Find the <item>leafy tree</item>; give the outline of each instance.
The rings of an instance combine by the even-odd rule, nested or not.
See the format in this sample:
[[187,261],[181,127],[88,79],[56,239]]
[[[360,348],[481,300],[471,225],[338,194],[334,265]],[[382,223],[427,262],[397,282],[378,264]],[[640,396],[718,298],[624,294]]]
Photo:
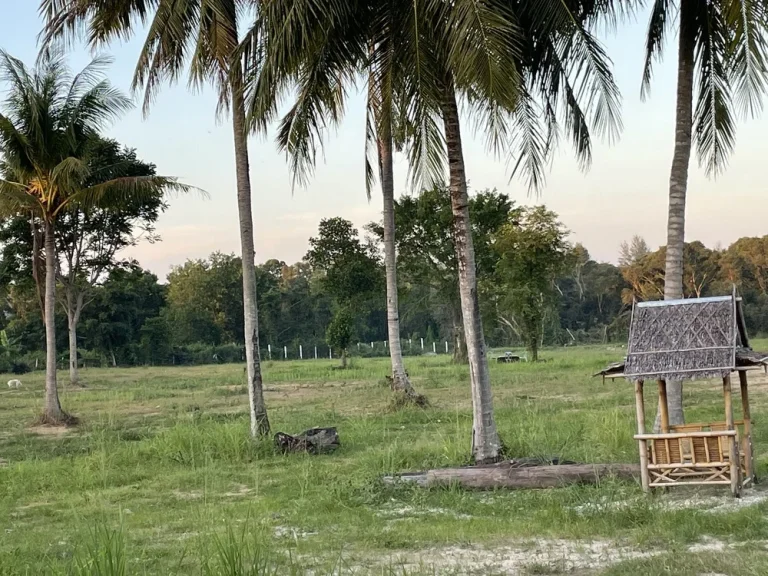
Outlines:
[[[666,247],[661,247],[657,251],[648,253],[629,264],[621,267],[622,275],[629,286],[624,290],[623,299],[626,304],[630,304],[635,300],[656,300],[664,298]],[[700,297],[708,295],[712,287],[716,285],[721,276],[720,257],[719,252],[706,248],[700,241],[685,244],[684,249],[685,261],[683,283],[684,288],[683,297]]]
[[768,296],[768,236],[761,237],[749,237],[741,238],[732,244],[724,253],[722,262],[727,279],[731,282],[740,284],[747,289],[757,290],[762,294]]
[[348,348],[352,341],[353,325],[353,317],[348,307],[339,308],[328,326],[326,334],[326,339],[330,347],[337,349],[341,358],[341,364],[342,368],[347,368],[347,358]]
[[41,54],[37,68],[31,73],[22,62],[0,51],[0,74],[9,87],[0,118],[0,152],[3,158],[0,168],[0,217],[30,215],[35,230],[41,230],[45,256],[45,279],[44,306],[46,334],[46,389],[43,421],[54,423],[65,422],[70,418],[62,411],[57,392],[55,304],[56,292],[56,222],[59,215],[77,205],[85,209],[117,206],[127,198],[153,196],[161,189],[186,189],[173,179],[154,176],[104,178],[91,168],[90,160],[99,131],[106,123],[129,108],[130,101],[101,77],[108,60],[96,59],[79,74],[72,76],[58,51],[46,51]]
[[252,209],[243,78],[252,72],[243,68],[238,33],[251,3],[238,0],[170,0],[103,2],[88,0],[41,0],[41,12],[47,21],[43,39],[48,44],[59,38],[71,40],[82,31],[90,47],[97,47],[114,40],[130,37],[138,24],[148,24],[146,37],[133,80],[133,88],[145,88],[144,111],[148,109],[161,84],[165,81],[175,82],[188,64],[190,84],[199,88],[210,82],[218,91],[217,113],[231,110],[233,127],[241,249],[247,374],[252,436],[267,436],[270,428],[263,396],[259,349],[259,339]]
[[[129,197],[116,206],[86,209],[74,205],[59,214],[56,224],[57,232],[57,252],[59,256],[58,279],[63,289],[61,300],[68,320],[70,383],[75,384],[79,382],[77,329],[83,310],[94,298],[94,288],[103,282],[111,269],[128,265],[129,261],[119,257],[119,252],[126,247],[135,245],[142,235],[152,242],[158,239],[154,233],[154,224],[165,206],[163,202],[163,190],[159,187],[155,193],[149,192],[141,197]],[[96,139],[89,157],[89,169],[93,175],[85,185],[94,185],[105,178],[111,179],[129,177],[155,176],[155,166],[138,160],[134,150],[123,148],[115,141]]]
[[184,265],[174,267],[168,277],[168,289],[167,298],[170,317],[173,323],[174,341],[178,344],[187,344],[195,342],[202,342],[210,344],[233,343],[243,344],[242,305],[242,269],[240,258],[232,254],[228,255],[216,252],[212,254],[208,260],[188,260]]
[[564,273],[557,281],[555,286],[559,294],[559,326],[569,334],[566,342],[576,343],[593,342],[606,342],[625,334],[624,328],[628,324],[625,311],[629,308],[622,303],[621,293],[625,285],[619,268],[609,263],[596,262],[591,258],[587,249],[582,244],[576,244],[567,259]]
[[634,235],[629,242],[625,241],[621,243],[620,248],[619,259],[618,257],[619,266],[626,267],[636,263],[651,252],[645,240],[640,235]]
[[521,335],[532,361],[538,361],[538,351],[542,337],[545,314],[555,306],[557,293],[555,282],[565,269],[572,247],[567,241],[568,233],[559,221],[556,214],[541,206],[523,209],[519,223],[511,223],[504,226],[499,234],[495,247],[499,255],[497,270],[503,291],[506,295],[504,302],[516,319],[521,331]]
[[149,350],[141,346],[146,324],[150,323],[156,326],[160,323],[167,324],[166,318],[160,316],[165,303],[166,288],[159,284],[155,275],[140,268],[135,262],[112,269],[103,283],[94,289],[94,297],[91,304],[84,312],[82,323],[83,346],[87,349],[95,351],[108,359],[113,367],[119,364],[160,363],[167,358],[163,352],[168,344],[160,345],[159,341],[155,341],[156,348]]

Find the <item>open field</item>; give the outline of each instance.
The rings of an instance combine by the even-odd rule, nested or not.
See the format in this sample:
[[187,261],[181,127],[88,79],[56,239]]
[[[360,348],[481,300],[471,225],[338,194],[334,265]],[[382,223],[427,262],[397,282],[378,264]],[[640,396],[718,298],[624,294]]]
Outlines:
[[[353,360],[351,369],[340,371],[328,360],[265,363],[265,387],[273,430],[295,433],[314,426],[338,426],[343,448],[329,456],[275,455],[269,442],[259,445],[248,441],[247,401],[240,364],[179,368],[89,369],[82,373],[87,389],[62,389],[62,405],[83,420],[77,429],[63,430],[30,427],[42,402],[43,373],[25,376],[22,390],[0,390],[0,574],[444,574],[701,574],[755,575],[768,573],[768,491],[748,490],[740,502],[720,492],[677,491],[645,498],[636,484],[611,481],[598,486],[536,491],[474,493],[452,488],[426,490],[380,483],[381,475],[465,463],[470,450],[471,411],[467,369],[439,356],[406,359],[415,386],[434,403],[431,409],[390,410],[391,394],[384,381],[388,359]],[[545,364],[491,365],[497,423],[511,456],[557,455],[582,462],[636,462],[633,395],[625,381],[603,383],[589,375],[607,362],[621,358],[622,351],[596,347],[544,351]],[[768,471],[768,382],[763,375],[751,389],[759,476]],[[688,420],[722,420],[722,398],[717,384],[699,383],[685,389]],[[768,349],[768,341],[757,342],[756,349]],[[252,571],[234,569],[247,563]]]

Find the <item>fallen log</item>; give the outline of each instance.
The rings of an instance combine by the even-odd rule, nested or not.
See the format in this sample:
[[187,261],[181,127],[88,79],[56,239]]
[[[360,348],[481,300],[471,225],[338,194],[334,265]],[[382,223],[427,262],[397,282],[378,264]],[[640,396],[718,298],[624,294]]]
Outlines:
[[394,477],[384,477],[386,483],[403,482],[415,483],[425,487],[455,484],[469,489],[490,490],[499,488],[512,489],[538,489],[559,487],[576,484],[595,484],[604,479],[614,477],[625,480],[637,480],[640,474],[639,465],[631,464],[565,464],[521,466],[519,462],[513,460],[487,466],[480,466],[429,470],[421,473],[409,473]]
[[507,462],[491,466],[428,470],[426,474],[426,486],[456,484],[468,488],[486,490],[498,488],[519,489],[553,488],[574,484],[596,484],[602,479],[610,477],[631,480],[639,477],[639,466],[631,464],[572,464],[525,467],[515,467]]

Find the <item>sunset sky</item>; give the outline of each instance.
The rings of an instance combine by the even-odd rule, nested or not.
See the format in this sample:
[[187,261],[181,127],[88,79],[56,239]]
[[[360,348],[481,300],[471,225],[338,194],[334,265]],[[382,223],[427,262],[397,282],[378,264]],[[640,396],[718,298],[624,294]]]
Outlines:
[[[647,13],[641,14],[617,34],[604,36],[605,45],[614,62],[614,72],[622,93],[624,131],[617,145],[596,145],[593,164],[588,174],[580,173],[565,142],[555,159],[546,186],[538,198],[530,197],[522,181],[510,181],[505,159],[497,160],[485,151],[482,136],[473,137],[468,121],[464,126],[468,175],[472,189],[497,188],[519,203],[544,203],[560,214],[562,221],[573,232],[572,240],[584,243],[596,260],[616,261],[619,242],[640,233],[653,248],[664,243],[669,172],[673,143],[675,52],[671,45],[666,62],[658,65],[650,101],[641,102],[639,93]],[[232,132],[229,120],[215,118],[216,95],[210,90],[192,94],[184,83],[164,88],[145,120],[138,107],[114,125],[106,134],[135,149],[143,160],[157,164],[159,174],[176,176],[209,192],[209,200],[193,196],[174,199],[157,226],[163,242],[133,247],[129,253],[163,279],[172,265],[190,258],[202,258],[214,251],[239,252]],[[274,129],[267,136],[250,138],[250,145],[257,262],[276,257],[290,263],[302,258],[321,218],[341,215],[359,226],[381,217],[381,196],[375,193],[370,203],[366,200],[363,169],[364,101],[360,95],[353,97],[343,126],[326,140],[325,154],[308,188],[292,190],[287,164],[274,145]],[[764,113],[759,119],[739,123],[736,149],[726,173],[716,180],[708,180],[694,158],[692,162],[687,217],[687,240],[698,239],[710,246],[726,246],[740,236],[768,235],[768,199],[765,188],[768,141],[764,135],[768,122]],[[3,29],[0,47],[32,66],[36,55],[36,36],[41,27],[36,0],[0,0]],[[128,91],[142,36],[110,49],[115,61],[108,74],[114,84]],[[401,160],[395,165],[398,193],[411,192],[406,181],[407,165]],[[85,49],[74,50],[70,63],[75,70],[84,66],[91,56]]]

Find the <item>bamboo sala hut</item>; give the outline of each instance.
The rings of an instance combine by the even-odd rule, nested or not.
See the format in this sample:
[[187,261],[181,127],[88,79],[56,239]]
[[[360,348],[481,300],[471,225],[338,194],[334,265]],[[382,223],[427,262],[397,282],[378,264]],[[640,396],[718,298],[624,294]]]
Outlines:
[[[747,372],[756,369],[766,369],[768,358],[750,350],[740,298],[733,296],[645,302],[633,305],[627,354],[624,362],[613,364],[597,374],[607,378],[626,378],[635,384],[637,431],[636,438],[639,448],[642,486],[645,492],[652,488],[682,485],[729,485],[734,496],[740,496],[742,488],[755,482]],[[701,380],[715,378],[722,380],[725,420],[720,422],[685,424],[672,427],[669,422],[666,382],[676,380]],[[645,414],[643,394],[644,382],[657,382],[661,427],[661,433],[647,433],[645,429]],[[741,394],[742,418],[734,421],[731,378],[733,372],[738,374]]]

